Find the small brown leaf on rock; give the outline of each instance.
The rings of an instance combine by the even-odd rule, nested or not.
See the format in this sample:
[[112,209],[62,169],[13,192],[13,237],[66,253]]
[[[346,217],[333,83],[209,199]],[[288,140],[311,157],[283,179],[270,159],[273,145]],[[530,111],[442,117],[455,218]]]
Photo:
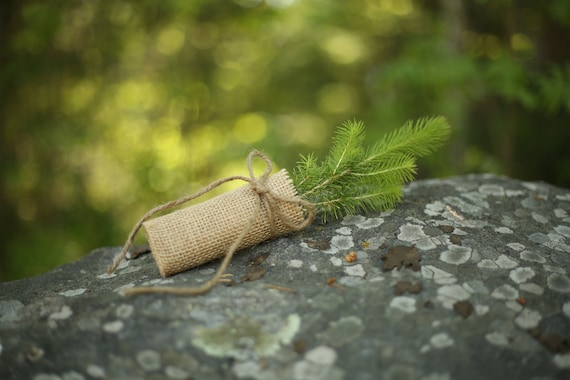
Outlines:
[[538,327],[533,329],[529,330],[530,335],[532,336],[548,350],[554,353],[562,354],[566,353],[570,351],[570,339],[561,337],[559,334],[547,333],[542,332]]
[[411,267],[415,271],[419,271],[420,267],[421,256],[419,252],[416,247],[403,246],[399,246],[395,246],[390,248],[387,254],[382,255],[381,258],[384,262],[383,269],[387,271],[396,268],[399,270],[403,267]]
[[271,254],[268,252],[266,252],[258,256],[252,261],[252,265],[257,266],[264,262],[268,257]]
[[414,284],[409,281],[400,281],[393,287],[395,295],[399,295],[403,294],[407,292],[411,294],[415,294],[419,293],[422,289],[422,287],[421,283],[416,283]]
[[327,250],[331,248],[330,241],[332,240],[329,238],[330,239],[314,240],[304,240],[308,247],[314,249],[323,250]]
[[463,301],[459,301],[454,304],[453,307],[454,311],[465,319],[469,317],[474,311],[474,308],[470,301],[464,300]]
[[249,272],[240,278],[241,282],[250,281],[254,281],[259,279],[263,277],[267,271],[267,269],[262,267],[254,266]]

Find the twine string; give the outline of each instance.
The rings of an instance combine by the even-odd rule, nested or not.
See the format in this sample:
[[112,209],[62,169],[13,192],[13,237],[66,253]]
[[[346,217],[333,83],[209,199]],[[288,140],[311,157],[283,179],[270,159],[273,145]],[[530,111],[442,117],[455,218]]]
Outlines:
[[[315,208],[311,203],[300,198],[283,196],[272,191],[266,184],[268,178],[273,168],[273,162],[263,153],[254,149],[247,157],[247,166],[250,177],[240,176],[231,176],[213,182],[195,193],[161,205],[152,209],[140,218],[129,235],[121,253],[107,270],[109,274],[114,272],[131,247],[135,238],[143,223],[158,213],[170,209],[197,198],[230,181],[239,180],[247,182],[256,195],[256,204],[252,216],[248,219],[247,223],[230,246],[218,270],[212,278],[202,286],[193,288],[160,286],[154,287],[141,287],[131,288],[124,291],[125,295],[157,293],[166,293],[180,295],[199,295],[207,292],[220,282],[235,252],[250,231],[257,220],[263,206],[266,210],[272,238],[277,237],[277,228],[276,223],[277,219],[292,230],[297,231],[305,228],[311,223],[315,215]],[[306,209],[307,214],[301,223],[292,221],[284,214],[279,206],[279,202],[298,204]],[[253,168],[252,162],[255,157],[263,159],[267,165],[265,172],[260,176],[256,178]]]

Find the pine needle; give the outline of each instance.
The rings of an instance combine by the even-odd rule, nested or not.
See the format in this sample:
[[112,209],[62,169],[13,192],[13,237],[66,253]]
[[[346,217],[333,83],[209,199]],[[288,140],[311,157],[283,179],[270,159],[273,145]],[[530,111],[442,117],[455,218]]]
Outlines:
[[314,155],[302,156],[293,173],[293,181],[301,197],[315,204],[324,222],[331,218],[335,219],[341,216],[369,210],[381,211],[395,207],[401,198],[403,185],[413,179],[416,173],[416,158],[427,155],[440,147],[450,134],[450,127],[445,118],[439,117],[418,119],[415,123],[407,122],[399,129],[390,133],[367,149],[363,147],[365,134],[363,122],[349,121],[343,124],[335,133],[331,149],[327,157],[320,163]]

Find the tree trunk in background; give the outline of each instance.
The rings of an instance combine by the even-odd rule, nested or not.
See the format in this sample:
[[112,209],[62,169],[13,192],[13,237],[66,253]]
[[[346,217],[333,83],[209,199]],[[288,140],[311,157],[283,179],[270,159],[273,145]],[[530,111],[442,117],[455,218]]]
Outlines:
[[[463,90],[459,88],[448,88],[447,99],[454,99],[449,103],[450,107],[446,110],[447,116],[456,131],[454,134],[456,140],[449,152],[451,159],[448,161],[454,164],[453,172],[460,172],[463,167],[463,163],[460,158],[464,157],[467,145],[465,129],[467,126],[467,112],[466,114],[467,103]],[[447,54],[452,58],[461,56],[463,53],[463,33],[465,30],[465,12],[463,4],[463,0],[440,0],[440,4],[445,25],[447,40]]]

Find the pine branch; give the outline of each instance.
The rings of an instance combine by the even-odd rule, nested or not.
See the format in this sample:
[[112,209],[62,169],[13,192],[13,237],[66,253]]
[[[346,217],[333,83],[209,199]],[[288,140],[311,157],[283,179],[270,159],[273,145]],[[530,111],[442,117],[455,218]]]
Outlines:
[[362,145],[365,140],[364,126],[361,122],[351,121],[344,123],[335,134],[329,155],[320,163],[314,155],[303,156],[292,174],[295,186],[303,198],[315,204],[324,221],[344,215],[370,210],[382,211],[394,207],[401,198],[403,184],[413,180],[416,171],[415,158],[429,154],[444,142],[450,132],[449,124],[443,117],[420,119],[414,124],[408,122],[401,128],[389,134],[366,150]]

